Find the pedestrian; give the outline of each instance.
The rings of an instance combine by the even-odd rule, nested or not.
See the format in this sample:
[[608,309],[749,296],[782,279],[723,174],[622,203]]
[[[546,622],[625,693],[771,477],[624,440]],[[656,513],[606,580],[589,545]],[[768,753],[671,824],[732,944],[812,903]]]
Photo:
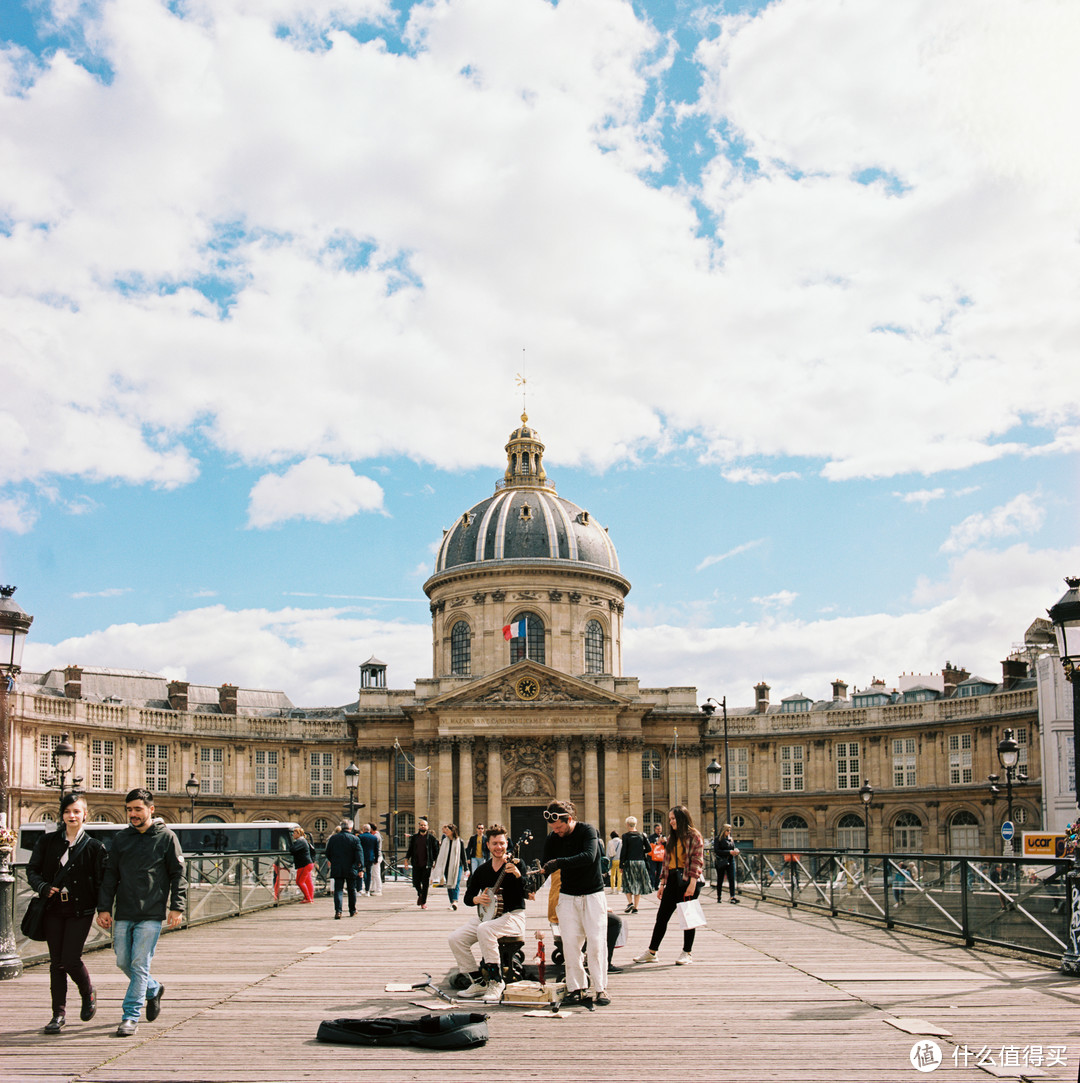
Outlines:
[[725,824],[720,834],[714,842],[714,856],[717,873],[717,900],[721,902],[724,879],[728,880],[730,891],[730,902],[736,904],[740,902],[736,894],[736,877],[735,856],[740,853],[732,836],[732,824]]
[[[701,890],[704,867],[704,840],[695,827],[686,806],[675,806],[669,812],[670,835],[667,840],[658,896],[660,903],[648,949],[634,961],[638,963],[656,962],[656,953],[665,935],[668,923],[680,902],[697,898]],[[691,965],[695,929],[683,930],[683,949],[676,961],[677,965]]]
[[[595,1004],[601,1006],[611,1004],[607,989],[607,907],[601,870],[603,845],[596,829],[592,826],[575,820],[575,807],[570,800],[557,800],[550,802],[544,813],[545,820],[551,824],[551,832],[545,840],[542,861],[544,872],[550,876],[557,869],[560,873],[560,891],[557,908],[565,961],[567,992],[562,1004],[580,1004],[586,1002],[588,979],[592,981]],[[582,961],[582,950],[587,940],[589,979],[585,973]]]
[[470,867],[470,872],[474,872],[490,855],[484,824],[478,823],[466,846],[466,853]]
[[906,863],[901,861],[894,867],[893,880],[893,890],[894,902],[898,905],[902,905],[904,900],[904,889],[906,882]]
[[442,827],[442,837],[433,870],[433,876],[436,882],[441,882],[446,888],[451,908],[457,911],[457,906],[461,876],[467,860],[464,846],[455,824],[447,824]]
[[312,903],[314,899],[314,887],[313,876],[315,866],[311,847],[307,839],[303,828],[298,826],[293,829],[290,849],[293,861],[295,874],[295,881],[303,896],[303,903]]
[[609,881],[613,894],[618,893],[620,886],[620,869],[621,839],[617,832],[612,831],[606,847],[606,855],[610,862],[609,871]]
[[374,824],[368,824],[369,831],[374,841],[374,855],[370,870],[370,895],[377,897],[382,895],[382,840],[378,827]]
[[637,817],[630,816],[625,819],[626,832],[621,837],[620,861],[622,884],[627,902],[624,914],[637,914],[641,896],[650,892],[651,884],[648,860],[649,843],[647,837],[641,832],[637,831]]
[[129,1037],[136,1033],[145,999],[146,1019],[151,1023],[159,1016],[165,987],[150,974],[150,967],[164,921],[168,929],[180,927],[186,900],[183,853],[178,839],[154,813],[154,798],[148,790],[136,787],[125,796],[125,809],[130,826],[114,835],[98,900],[97,924],[104,929],[112,929],[117,965],[129,979],[116,1036]]
[[45,902],[44,931],[50,958],[50,985],[52,1017],[44,1029],[45,1034],[58,1034],[66,1022],[66,1003],[69,975],[75,983],[83,1000],[79,1018],[88,1022],[96,1013],[96,994],[81,955],[93,920],[104,875],[105,848],[102,842],[89,836],[83,829],[89,810],[85,795],[79,792],[66,794],[61,803],[62,830],[42,834],[36,843],[26,871],[30,887]]
[[349,906],[349,916],[355,916],[357,907],[356,897],[356,872],[362,863],[363,857],[360,842],[352,832],[353,824],[352,820],[342,820],[338,828],[327,841],[324,854],[329,862],[334,891],[335,919],[341,919],[343,912],[344,894],[347,893]]
[[428,821],[424,818],[419,818],[417,832],[410,837],[404,861],[406,867],[412,865],[412,882],[417,894],[417,905],[426,910],[431,870],[437,854],[438,844],[429,831]]
[[664,843],[664,835],[660,824],[655,824],[653,832],[647,837],[650,845],[649,858],[649,874],[653,891],[659,887],[660,876],[664,861],[663,847]]
[[361,845],[363,863],[363,881],[360,893],[365,896],[372,896],[373,869],[377,875],[377,864],[380,858],[380,842],[373,825],[364,824],[358,838]]

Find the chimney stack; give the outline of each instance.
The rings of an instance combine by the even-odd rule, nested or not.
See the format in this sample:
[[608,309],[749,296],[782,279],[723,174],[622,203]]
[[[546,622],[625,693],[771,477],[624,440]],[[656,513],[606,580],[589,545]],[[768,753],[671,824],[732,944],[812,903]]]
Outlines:
[[833,702],[841,702],[847,698],[847,690],[848,686],[845,682],[838,678],[832,682],[832,690]]
[[226,683],[219,686],[219,705],[222,713],[235,716],[237,713],[237,686]]
[[967,679],[971,675],[968,671],[960,667],[953,667],[952,663],[947,661],[942,671],[942,675],[944,679],[944,695],[948,696],[954,693],[958,684]]
[[763,714],[767,712],[769,705],[769,698],[770,686],[763,681],[754,686],[756,701],[756,713]]
[[170,706],[174,711],[183,712],[188,712],[188,698],[189,682],[183,681],[171,681],[168,685],[168,697]]
[[1002,661],[1003,685],[1006,691],[1028,677],[1028,665],[1026,661],[1020,659],[1013,658]]
[[77,700],[81,699],[81,680],[83,672],[80,666],[70,665],[65,668],[65,697],[73,700]]

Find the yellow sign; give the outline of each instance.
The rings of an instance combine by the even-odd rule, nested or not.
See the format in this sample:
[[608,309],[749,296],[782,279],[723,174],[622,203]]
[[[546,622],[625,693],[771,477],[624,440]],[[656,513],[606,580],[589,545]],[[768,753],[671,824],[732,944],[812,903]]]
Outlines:
[[1065,843],[1065,835],[1035,832],[1023,832],[1022,856],[1046,857],[1057,858],[1062,857]]

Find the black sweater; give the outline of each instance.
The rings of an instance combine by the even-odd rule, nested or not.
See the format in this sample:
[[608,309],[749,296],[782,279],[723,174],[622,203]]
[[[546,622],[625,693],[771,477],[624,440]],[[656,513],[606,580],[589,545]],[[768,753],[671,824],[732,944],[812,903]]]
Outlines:
[[99,891],[105,875],[106,851],[101,841],[83,834],[71,851],[67,863],[61,868],[60,858],[67,848],[66,831],[62,828],[54,832],[46,833],[38,839],[27,867],[27,879],[32,889],[42,898],[47,898],[51,885],[68,889],[69,905],[78,916],[93,913],[97,905]]
[[566,837],[550,832],[545,841],[542,861],[545,867],[550,860],[556,861],[556,867],[561,871],[560,894],[580,896],[603,892],[604,887],[601,866],[603,848],[596,829],[590,825],[579,821]]

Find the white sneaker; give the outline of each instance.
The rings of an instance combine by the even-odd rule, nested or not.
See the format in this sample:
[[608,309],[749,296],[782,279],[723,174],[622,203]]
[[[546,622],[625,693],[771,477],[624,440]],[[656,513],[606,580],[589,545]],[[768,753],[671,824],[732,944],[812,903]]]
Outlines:
[[689,965],[693,963],[692,956],[690,952],[683,951],[676,960],[676,965]]
[[499,1004],[501,1002],[505,988],[505,983],[501,981],[488,982],[487,990],[481,999],[483,1003]]
[[479,981],[474,981],[464,990],[456,994],[456,997],[460,999],[473,999],[481,996],[488,989],[488,983],[481,980]]
[[656,961],[656,953],[649,950],[647,950],[633,960],[636,963],[650,963]]

